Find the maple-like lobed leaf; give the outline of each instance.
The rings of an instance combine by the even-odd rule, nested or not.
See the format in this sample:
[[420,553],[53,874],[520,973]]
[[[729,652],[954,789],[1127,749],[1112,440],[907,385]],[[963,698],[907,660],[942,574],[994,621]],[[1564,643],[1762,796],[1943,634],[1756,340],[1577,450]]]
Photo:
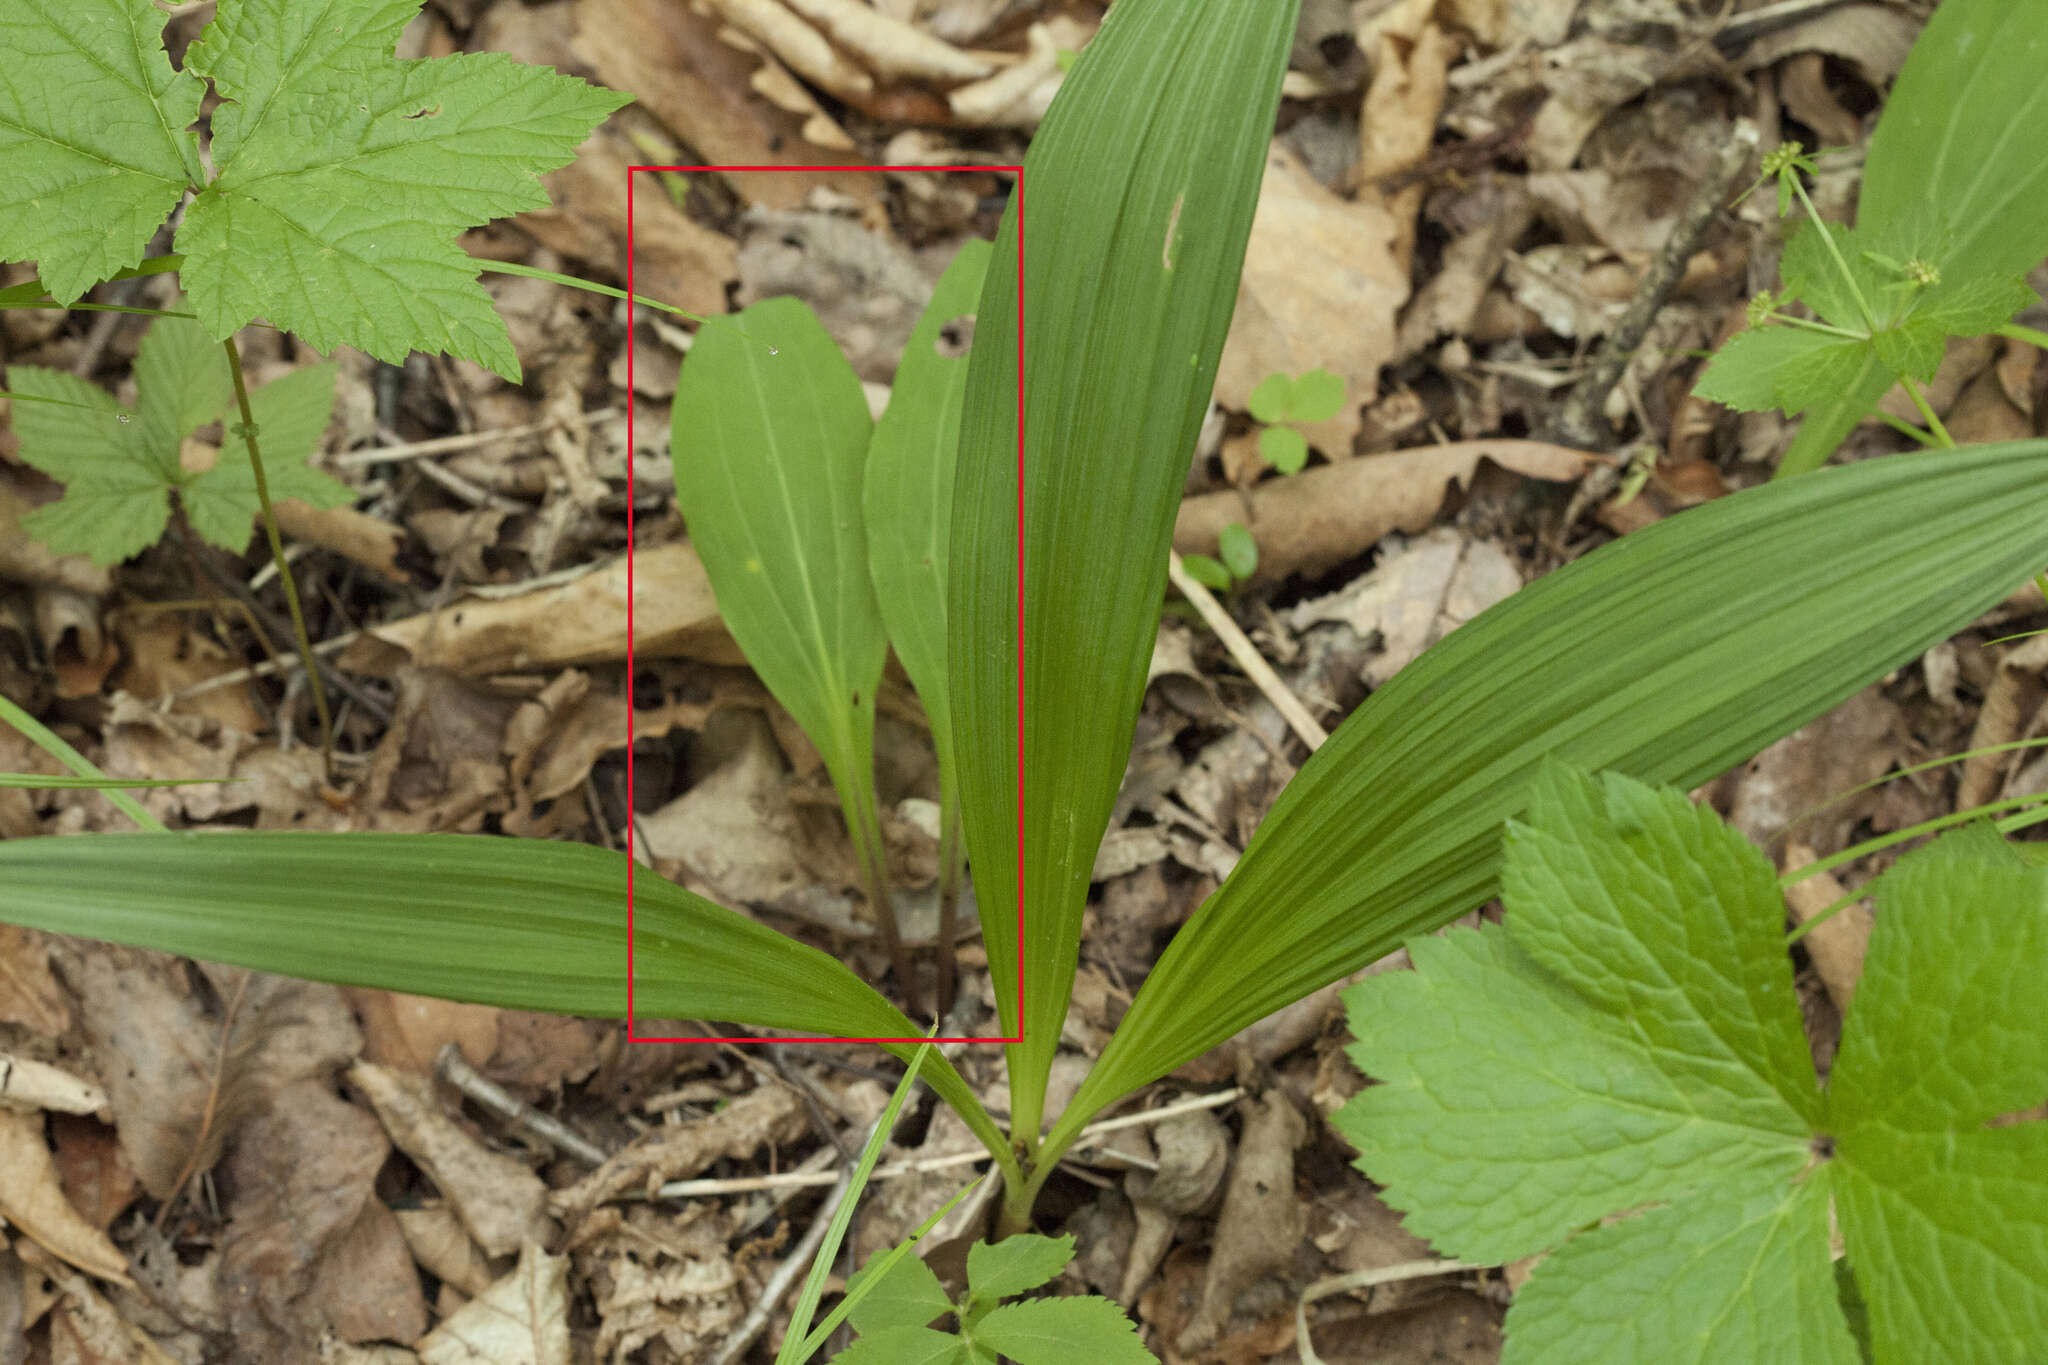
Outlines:
[[70,304],[92,285],[140,262],[150,239],[200,173],[195,142],[186,130],[198,116],[205,87],[191,75],[173,70],[161,41],[165,15],[148,0],[8,0],[0,6],[0,49],[8,59],[0,99],[0,259],[36,261],[42,283],[59,303]]

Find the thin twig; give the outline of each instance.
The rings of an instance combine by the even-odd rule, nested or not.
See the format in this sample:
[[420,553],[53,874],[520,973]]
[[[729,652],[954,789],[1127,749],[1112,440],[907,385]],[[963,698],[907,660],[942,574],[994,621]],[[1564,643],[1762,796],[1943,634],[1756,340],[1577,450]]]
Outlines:
[[248,456],[273,562],[277,565],[298,651],[304,664],[321,730],[323,762],[330,782],[335,778],[333,763],[333,725],[319,664],[313,652],[294,577],[290,573],[268,488],[267,478],[258,444],[258,433],[240,355],[232,334],[223,340],[241,421],[241,432]]
[[338,467],[349,468],[411,460],[471,450],[502,441],[549,433],[560,428],[624,420],[621,410],[607,407],[571,418],[553,418],[516,427],[462,434],[345,453],[336,456],[329,462]]
[[1757,149],[1759,134],[1754,122],[1738,120],[1711,170],[1673,226],[1660,251],[1647,270],[1624,314],[1606,336],[1585,374],[1540,434],[1540,439],[1586,450],[1607,450],[1613,443],[1601,415],[1604,405],[1700,246],[1708,229]]
[[444,1045],[436,1059],[436,1072],[452,1086],[477,1104],[523,1132],[592,1167],[602,1166],[607,1159],[606,1153],[559,1121],[517,1098],[474,1070],[467,1062],[457,1045],[451,1042]]
[[1179,553],[1169,550],[1169,579],[1217,635],[1232,658],[1312,752],[1327,740],[1329,734],[1307,710],[1205,586],[1187,574]]
[[1316,1300],[1336,1294],[1434,1276],[1490,1268],[1454,1260],[1443,1259],[1413,1261],[1333,1277],[1316,1282],[1305,1291],[1297,1302],[1297,1341],[1303,1365],[1325,1365],[1313,1348],[1306,1313],[1307,1305]]

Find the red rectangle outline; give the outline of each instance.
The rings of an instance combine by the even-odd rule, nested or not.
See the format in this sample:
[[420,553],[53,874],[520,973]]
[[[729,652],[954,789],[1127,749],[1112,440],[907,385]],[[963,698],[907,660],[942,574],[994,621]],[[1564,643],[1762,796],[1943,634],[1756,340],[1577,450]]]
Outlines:
[[636,865],[629,832],[626,866],[626,1018],[628,1043],[792,1043],[1015,1043],[1022,1041],[1023,965],[1023,639],[1023,328],[1021,287],[1023,256],[1023,167],[1019,165],[909,165],[887,166],[829,165],[634,165],[626,167],[627,219],[626,289],[627,325],[627,623],[626,656],[628,678],[626,796],[629,823],[633,812],[633,773],[634,711],[630,696],[634,665],[634,500],[632,451],[638,447],[634,437],[634,284],[635,172],[715,173],[760,171],[837,172],[864,170],[887,172],[1008,172],[1014,177],[1012,193],[1016,209],[1017,297],[1017,633],[1018,788],[1017,793],[1017,976],[1018,1034],[1001,1036],[881,1037],[783,1036],[756,1038],[635,1035],[633,1000],[633,884]]

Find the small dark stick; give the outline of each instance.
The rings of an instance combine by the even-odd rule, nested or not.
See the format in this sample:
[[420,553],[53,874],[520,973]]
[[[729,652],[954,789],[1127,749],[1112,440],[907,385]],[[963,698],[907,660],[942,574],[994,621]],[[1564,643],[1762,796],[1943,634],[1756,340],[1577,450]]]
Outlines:
[[1759,135],[1753,122],[1739,119],[1706,180],[1686,207],[1638,287],[1625,313],[1603,341],[1586,373],[1539,436],[1542,440],[1583,450],[1605,451],[1613,442],[1601,415],[1608,396],[1621,379],[1629,362],[1684,273],[1688,261],[1699,248],[1706,231],[1758,149]]

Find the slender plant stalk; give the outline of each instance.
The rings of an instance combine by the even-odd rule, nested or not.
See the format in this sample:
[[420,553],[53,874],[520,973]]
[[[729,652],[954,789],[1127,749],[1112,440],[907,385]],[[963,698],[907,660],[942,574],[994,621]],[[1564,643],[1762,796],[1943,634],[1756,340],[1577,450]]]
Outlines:
[[333,727],[325,689],[311,646],[295,581],[285,554],[273,508],[258,444],[258,434],[244,372],[233,335],[223,340],[241,420],[241,432],[250,462],[269,546],[284,591],[301,663],[308,681],[320,725],[323,761],[330,783],[333,779]]
[[889,878],[871,767],[861,783],[833,782],[840,795],[842,810],[856,852],[864,894],[898,980],[908,1015],[917,1016],[922,993],[906,947],[903,942],[889,891]]

